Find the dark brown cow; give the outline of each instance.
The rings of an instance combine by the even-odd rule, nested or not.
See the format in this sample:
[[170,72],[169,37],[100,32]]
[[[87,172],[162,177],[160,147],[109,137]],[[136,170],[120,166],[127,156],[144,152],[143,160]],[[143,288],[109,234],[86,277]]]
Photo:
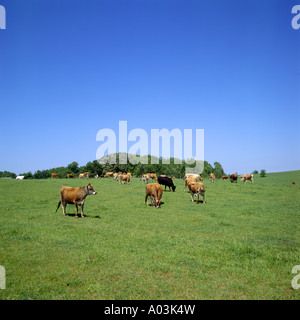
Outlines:
[[145,204],[148,205],[148,198],[150,195],[152,206],[158,208],[160,207],[163,190],[160,184],[158,183],[154,183],[150,184],[147,184],[146,187],[146,191]]
[[65,217],[66,213],[65,209],[67,204],[75,204],[76,212],[76,217],[78,217],[78,205],[81,206],[81,217],[84,217],[83,210],[85,199],[87,195],[94,195],[98,193],[93,189],[93,188],[91,184],[86,185],[88,186],[83,187],[79,187],[71,188],[73,187],[62,186],[60,190],[61,198],[59,202],[56,211],[56,213],[61,203],[62,205],[63,210],[63,214]]
[[238,178],[237,174],[232,174],[231,173],[230,178],[231,183],[235,181],[237,182],[237,176]]
[[67,174],[67,178],[73,178],[73,175],[71,174]]
[[228,176],[222,176],[222,180],[224,180],[228,179]]

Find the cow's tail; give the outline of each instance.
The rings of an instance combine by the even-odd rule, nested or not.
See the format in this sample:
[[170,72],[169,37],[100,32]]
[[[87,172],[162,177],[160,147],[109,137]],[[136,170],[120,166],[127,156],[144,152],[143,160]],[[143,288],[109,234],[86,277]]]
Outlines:
[[61,204],[61,200],[60,200],[57,207],[56,211],[56,213],[59,208]]

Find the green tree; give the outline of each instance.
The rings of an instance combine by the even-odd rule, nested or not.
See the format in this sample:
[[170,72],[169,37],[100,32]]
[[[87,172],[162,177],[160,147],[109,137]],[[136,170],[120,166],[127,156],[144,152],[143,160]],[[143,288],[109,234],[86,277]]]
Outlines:
[[74,161],[67,166],[67,167],[71,172],[75,173],[75,174],[79,172],[79,164],[75,161]]
[[261,169],[260,173],[260,177],[266,177],[266,170],[265,169]]

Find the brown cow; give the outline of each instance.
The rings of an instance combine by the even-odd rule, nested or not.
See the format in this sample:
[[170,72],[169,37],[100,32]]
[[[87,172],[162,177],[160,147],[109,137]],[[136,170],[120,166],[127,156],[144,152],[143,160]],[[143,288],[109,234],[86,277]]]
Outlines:
[[113,177],[114,173],[112,172],[106,172],[106,175],[105,173],[104,178]]
[[203,197],[203,203],[205,203],[205,187],[203,183],[195,182],[189,184],[189,188],[191,196],[192,202],[194,202],[194,195],[198,196],[197,197],[197,202],[199,202],[199,195],[200,193]]
[[126,174],[122,174],[120,175],[119,176],[119,184],[123,184],[123,182],[124,182],[128,184],[129,184],[131,177],[131,175]]
[[73,178],[73,175],[71,174],[67,174],[67,178]]
[[197,181],[203,181],[203,178],[199,175],[201,174],[185,174],[184,178],[182,179],[195,178],[196,180]]
[[78,217],[78,205],[81,206],[81,217],[84,217],[83,210],[85,199],[87,195],[93,195],[97,194],[90,183],[88,186],[83,187],[79,187],[71,188],[73,187],[62,186],[60,190],[61,198],[61,199],[58,204],[56,211],[56,213],[60,206],[60,204],[62,204],[63,212],[64,217],[66,214],[66,205],[69,204],[75,204],[76,212],[76,217]]
[[210,179],[213,184],[215,179],[215,174],[211,173],[209,179],[209,181]]
[[292,184],[295,185],[295,182],[293,180]]
[[185,181],[185,185],[184,190],[185,192],[187,185],[188,187],[190,183],[197,182],[196,178],[194,177],[190,177],[192,178],[187,178]]
[[159,208],[161,203],[162,193],[163,195],[163,190],[160,184],[156,183],[151,183],[153,184],[147,184],[146,187],[146,191],[145,204],[148,205],[148,197],[150,196],[153,207]]
[[157,181],[157,175],[154,173],[149,173],[145,174],[148,175],[148,179],[151,178],[152,178],[152,181],[155,180]]
[[242,175],[241,176],[241,181],[244,181],[244,183],[248,181],[247,180],[253,181],[251,182],[254,183],[253,174],[244,174]]
[[224,180],[228,179],[228,176],[222,176],[222,180]]
[[52,173],[51,176],[51,178],[58,178],[58,174],[56,173]]
[[237,174],[232,174],[231,173],[230,178],[231,183],[235,181],[237,182]]
[[79,176],[79,178],[89,178],[89,172],[83,172],[85,173],[80,173]]

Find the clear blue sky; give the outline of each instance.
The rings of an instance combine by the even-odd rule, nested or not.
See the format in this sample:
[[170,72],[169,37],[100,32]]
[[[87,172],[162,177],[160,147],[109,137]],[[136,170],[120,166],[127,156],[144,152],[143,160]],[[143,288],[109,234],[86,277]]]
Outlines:
[[95,159],[97,149],[101,143],[96,141],[96,133],[103,128],[110,128],[118,131],[119,120],[128,120],[128,130],[142,128],[150,134],[150,129],[204,129],[205,159],[212,164],[217,161],[223,165],[225,172],[251,172],[255,169],[265,169],[269,172],[295,170],[300,169],[300,115],[300,30],[295,30],[291,27],[292,7],[300,2],[286,0],[218,1],[182,0],[35,0],[0,0],[0,4],[6,8],[6,30],[0,30],[0,106],[1,114],[0,137],[0,171],[6,170],[19,173],[65,166],[76,160],[81,166]]

